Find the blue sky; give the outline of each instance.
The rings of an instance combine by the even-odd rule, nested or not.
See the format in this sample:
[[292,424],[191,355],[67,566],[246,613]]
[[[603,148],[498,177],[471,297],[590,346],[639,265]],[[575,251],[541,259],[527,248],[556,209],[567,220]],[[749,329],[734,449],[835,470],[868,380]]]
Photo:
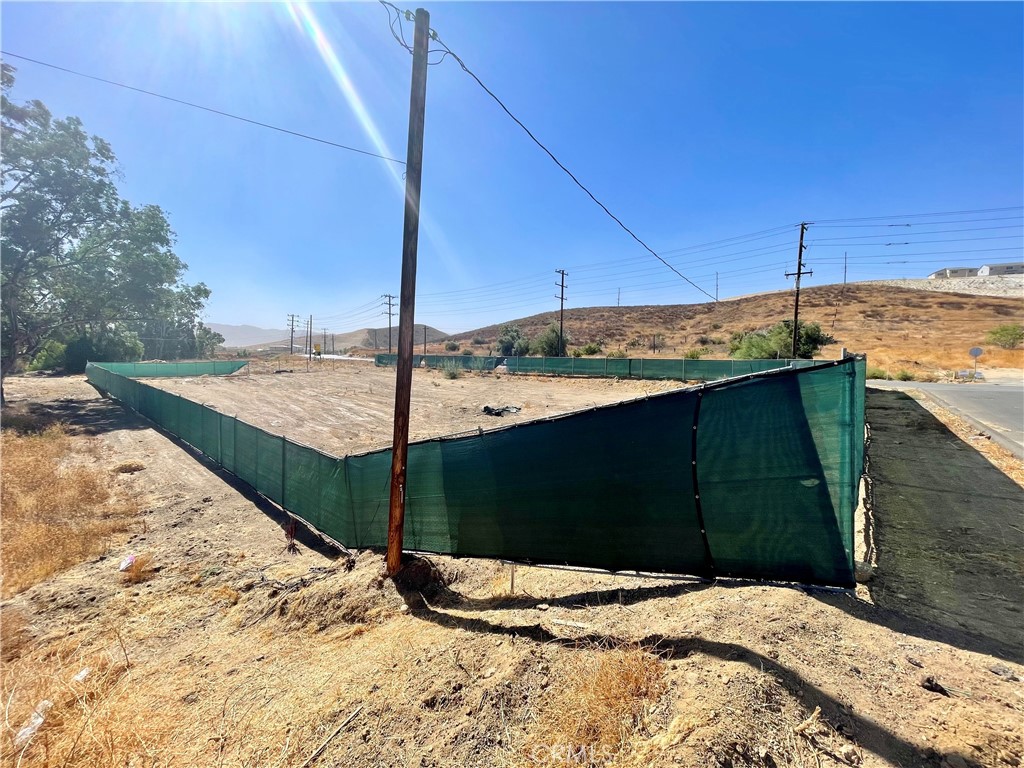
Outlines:
[[[425,4],[436,32],[544,143],[630,228],[705,291],[725,297],[786,287],[795,263],[798,221],[810,220],[806,286],[842,281],[844,250],[851,280],[924,275],[942,266],[1020,260],[1024,197],[1024,8],[1020,3],[436,3]],[[167,210],[190,282],[203,281],[213,290],[206,320],[283,328],[287,314],[314,315],[314,327],[338,332],[387,323],[378,297],[401,289],[402,166],[266,130],[10,58],[18,70],[14,98],[42,100],[57,116],[74,115],[112,144],[123,170],[122,194],[135,204],[155,203]],[[411,58],[392,38],[386,12],[377,2],[296,4],[8,3],[2,5],[2,46],[8,51],[404,160]],[[567,307],[706,301],[608,219],[450,58],[429,68],[416,319],[452,333],[557,307],[555,269],[567,269]]]

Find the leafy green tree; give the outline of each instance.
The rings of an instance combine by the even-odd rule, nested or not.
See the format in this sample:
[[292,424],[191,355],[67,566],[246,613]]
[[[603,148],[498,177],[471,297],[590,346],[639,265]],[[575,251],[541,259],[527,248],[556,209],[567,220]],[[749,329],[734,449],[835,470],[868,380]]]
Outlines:
[[1006,349],[1012,349],[1020,345],[1024,338],[1024,325],[1020,324],[1005,324],[997,327],[987,333],[986,338],[987,342]]
[[557,323],[552,323],[531,343],[530,348],[531,352],[545,356],[565,356],[566,352],[566,348],[571,342],[571,338],[568,333],[564,333],[564,338],[559,339],[559,327]]
[[147,336],[147,324],[168,313],[178,325],[190,325],[193,355],[198,351],[195,339],[202,307],[210,292],[203,286],[188,286],[179,282],[187,266],[172,252],[174,236],[162,210],[156,206],[135,207],[119,197],[116,182],[118,171],[111,146],[100,137],[87,135],[79,118],[55,119],[39,100],[17,105],[8,98],[14,82],[14,69],[3,63],[0,120],[4,140],[0,171],[0,247],[3,253],[0,288],[0,400],[3,378],[37,355],[48,340],[70,344],[84,338],[94,354],[134,353],[140,336]]
[[518,325],[511,324],[501,326],[497,339],[497,343],[499,354],[506,355],[524,356],[530,353],[530,340],[522,331]]
[[[743,359],[766,359],[789,358],[792,353],[792,343],[793,325],[791,320],[785,320],[768,329],[735,335],[730,342],[731,357]],[[797,358],[810,359],[824,346],[835,343],[836,339],[823,331],[818,323],[809,323],[799,322]]]

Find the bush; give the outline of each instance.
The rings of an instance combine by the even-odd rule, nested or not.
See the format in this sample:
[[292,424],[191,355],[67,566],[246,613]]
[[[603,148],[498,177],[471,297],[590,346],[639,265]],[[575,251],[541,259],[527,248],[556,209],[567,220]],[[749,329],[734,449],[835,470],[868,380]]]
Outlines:
[[684,359],[692,359],[694,360],[699,359],[703,356],[710,353],[710,350],[706,347],[702,347],[698,348],[694,348],[689,350],[684,353]]
[[468,348],[462,350],[461,354],[464,356],[473,356],[474,354],[473,350]]
[[696,343],[702,345],[707,345],[713,343],[712,339],[710,336],[702,334],[697,337]]
[[458,350],[460,345],[456,342],[452,341],[446,341],[443,348],[447,351],[451,351],[453,352]]
[[462,373],[462,367],[454,360],[444,360],[441,366],[441,370],[444,377],[448,379],[459,379]]
[[497,339],[497,345],[500,355],[506,355],[523,356],[529,354],[530,348],[530,340],[521,330],[518,325],[501,325]]
[[1018,324],[1004,324],[988,332],[985,339],[990,343],[1005,349],[1012,349],[1020,345],[1024,338],[1024,325]]
[[597,342],[591,342],[584,345],[580,350],[583,355],[593,355],[598,354],[601,350],[601,344]]
[[911,381],[915,380],[914,374],[904,369],[899,370],[894,378],[900,381]]
[[583,353],[581,349],[577,348],[572,351],[572,357],[577,358],[581,358],[583,357]]
[[623,359],[627,357],[627,353],[622,348],[616,348],[618,349],[608,351],[605,356],[608,358],[619,359]]
[[29,371],[52,370],[60,368],[64,365],[66,345],[55,340],[50,339],[46,341],[31,362],[27,367]]
[[883,369],[876,367],[868,367],[866,371],[866,379],[890,380],[891,376]]
[[487,339],[480,336],[476,336],[472,338],[472,343],[475,345],[483,345],[487,343]]
[[86,363],[90,361],[127,362],[140,360],[145,348],[135,334],[129,332],[122,335],[108,335],[96,340],[83,336],[69,343],[66,348],[64,368],[67,373],[81,373],[85,371]]
[[564,333],[564,338],[559,339],[559,327],[557,323],[552,323],[543,333],[534,340],[530,347],[532,352],[545,356],[565,356],[566,348],[571,341],[571,338],[568,333]]
[[[792,321],[784,320],[769,329],[742,334],[734,334],[730,344],[731,355],[736,358],[749,359],[788,359],[792,353],[792,336],[793,328]],[[831,335],[824,333],[818,323],[808,323],[800,322],[799,327],[797,357],[803,359],[810,359],[820,348],[836,341]]]

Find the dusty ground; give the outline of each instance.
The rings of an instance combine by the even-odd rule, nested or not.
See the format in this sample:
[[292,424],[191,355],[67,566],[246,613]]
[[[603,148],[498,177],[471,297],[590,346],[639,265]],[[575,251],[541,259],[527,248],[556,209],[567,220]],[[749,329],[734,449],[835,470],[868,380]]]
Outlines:
[[[391,446],[395,368],[378,368],[363,361],[327,361],[313,365],[310,373],[293,366],[294,373],[148,380],[151,384],[238,417],[258,427],[339,456],[348,455]],[[548,377],[466,374],[457,379],[447,379],[440,370],[414,370],[410,420],[410,440],[416,440],[526,421],[637,397],[681,386],[678,382],[618,380],[557,379]],[[513,405],[523,410],[498,417],[483,414],[483,405],[495,407]]]
[[[24,377],[8,381],[15,410],[58,415],[103,442],[97,462],[141,461],[146,469],[129,476],[145,499],[145,528],[101,558],[31,588],[3,604],[5,728],[3,758],[8,765],[153,766],[403,766],[588,764],[543,741],[552,702],[580,687],[581,662],[639,644],[655,655],[665,686],[630,728],[620,752],[591,764],[714,766],[1017,766],[1021,763],[1024,692],[1021,643],[999,629],[1020,619],[1021,548],[1011,546],[1021,523],[1021,490],[926,413],[912,398],[870,393],[876,580],[853,595],[735,583],[711,584],[517,567],[513,595],[509,567],[494,562],[432,558],[443,578],[398,584],[380,579],[380,555],[360,552],[354,562],[301,541],[296,555],[287,553],[281,518],[266,504],[142,421],[97,396],[80,378]],[[289,436],[333,450],[356,423],[364,446],[380,441],[380,428],[369,425],[378,374],[366,368],[348,390],[331,393],[328,376],[253,376],[248,383],[176,382],[200,399],[236,408],[256,425],[305,428]],[[436,393],[435,419],[450,432],[475,425],[481,403],[530,405],[531,416],[640,392],[602,382],[432,380],[419,389]],[[11,738],[43,696],[53,699],[59,717],[20,753]],[[962,503],[946,485],[930,496],[943,471],[967,473],[982,492],[971,497],[971,521],[961,524]],[[116,564],[129,551],[154,555],[152,578],[134,586],[120,579]],[[108,672],[84,695],[71,678],[87,664]],[[977,588],[994,574],[1004,577],[995,590]],[[921,685],[928,676],[945,688],[948,696]],[[429,397],[414,408],[413,423],[430,408]],[[344,408],[358,397],[366,410]]]

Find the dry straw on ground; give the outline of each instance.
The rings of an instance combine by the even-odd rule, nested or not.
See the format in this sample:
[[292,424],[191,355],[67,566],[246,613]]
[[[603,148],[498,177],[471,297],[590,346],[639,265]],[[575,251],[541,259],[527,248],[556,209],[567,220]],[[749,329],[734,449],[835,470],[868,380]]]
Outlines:
[[139,506],[129,495],[116,489],[109,473],[78,463],[87,448],[78,441],[73,441],[62,426],[51,426],[40,432],[21,434],[5,429],[2,434],[3,463],[0,472],[0,506],[3,510],[4,535],[0,544],[0,595],[6,598],[67,568],[105,551],[114,535],[130,528]]
[[554,765],[567,764],[582,758],[600,764],[630,749],[634,735],[645,731],[650,711],[666,689],[662,662],[648,651],[638,647],[578,654],[571,657],[552,686],[550,696],[539,713],[535,735],[528,742],[527,757],[529,764]]

